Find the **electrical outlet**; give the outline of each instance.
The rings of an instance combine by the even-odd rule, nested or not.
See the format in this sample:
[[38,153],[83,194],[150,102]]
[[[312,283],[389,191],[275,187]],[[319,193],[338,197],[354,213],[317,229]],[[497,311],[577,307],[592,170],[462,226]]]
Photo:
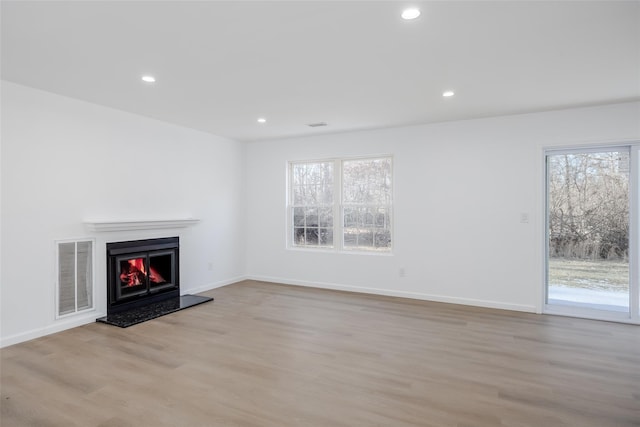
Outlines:
[[399,270],[399,277],[406,277],[406,271],[405,267],[400,267]]
[[529,214],[527,213],[521,213],[520,216],[520,222],[523,223],[528,223],[529,221]]
[[211,271],[213,270],[213,262],[209,262],[208,265],[208,270]]

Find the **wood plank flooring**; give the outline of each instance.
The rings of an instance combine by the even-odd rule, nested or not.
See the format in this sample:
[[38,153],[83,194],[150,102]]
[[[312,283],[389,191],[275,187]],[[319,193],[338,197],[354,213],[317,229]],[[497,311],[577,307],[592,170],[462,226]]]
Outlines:
[[124,329],[96,323],[1,349],[1,426],[122,426],[397,426],[472,427],[495,426],[575,426],[579,427],[640,426],[640,326],[496,310],[247,281],[203,293],[216,301]]

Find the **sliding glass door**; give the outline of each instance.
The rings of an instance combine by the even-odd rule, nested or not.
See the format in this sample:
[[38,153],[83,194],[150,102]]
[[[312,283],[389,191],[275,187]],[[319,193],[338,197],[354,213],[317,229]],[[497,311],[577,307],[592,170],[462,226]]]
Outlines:
[[615,148],[551,151],[546,152],[547,204],[546,221],[546,312],[634,322],[638,321],[638,175],[638,145],[629,145]]

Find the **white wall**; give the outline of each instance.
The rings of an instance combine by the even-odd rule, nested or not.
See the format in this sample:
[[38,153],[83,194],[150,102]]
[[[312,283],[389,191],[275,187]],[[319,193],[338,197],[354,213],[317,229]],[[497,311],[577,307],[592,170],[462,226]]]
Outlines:
[[[598,144],[640,139],[640,102],[616,105],[370,131],[252,143],[247,146],[247,249],[247,267],[250,277],[263,280],[402,296],[534,312],[541,310],[543,279],[543,153],[545,147]],[[392,153],[394,157],[394,248],[392,256],[358,255],[285,249],[286,161]],[[529,214],[529,223],[521,223],[522,213]],[[399,268],[405,268],[406,277],[399,277]]]
[[[109,241],[176,235],[181,236],[181,291],[192,293],[235,281],[245,275],[243,226],[244,144],[196,131],[2,81],[2,129],[1,182],[2,186],[1,249],[1,332],[2,346],[94,320],[106,312],[105,243]],[[92,237],[96,239],[96,312],[68,320],[55,320],[55,264],[54,239]],[[184,229],[107,233],[89,232],[82,222],[91,219],[109,220],[179,218],[200,218],[199,225]]]

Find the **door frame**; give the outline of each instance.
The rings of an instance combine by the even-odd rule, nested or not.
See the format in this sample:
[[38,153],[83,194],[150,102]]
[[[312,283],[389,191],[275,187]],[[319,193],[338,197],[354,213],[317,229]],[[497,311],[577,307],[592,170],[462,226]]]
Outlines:
[[[544,211],[542,218],[543,226],[542,241],[542,270],[541,313],[636,324],[640,324],[640,141],[634,140],[610,143],[557,147],[545,147],[542,151],[542,204]],[[608,151],[629,150],[630,157],[629,192],[629,312],[620,312],[600,310],[593,308],[554,304],[548,304],[549,219],[549,206],[547,156],[555,154],[578,153],[592,153]]]

